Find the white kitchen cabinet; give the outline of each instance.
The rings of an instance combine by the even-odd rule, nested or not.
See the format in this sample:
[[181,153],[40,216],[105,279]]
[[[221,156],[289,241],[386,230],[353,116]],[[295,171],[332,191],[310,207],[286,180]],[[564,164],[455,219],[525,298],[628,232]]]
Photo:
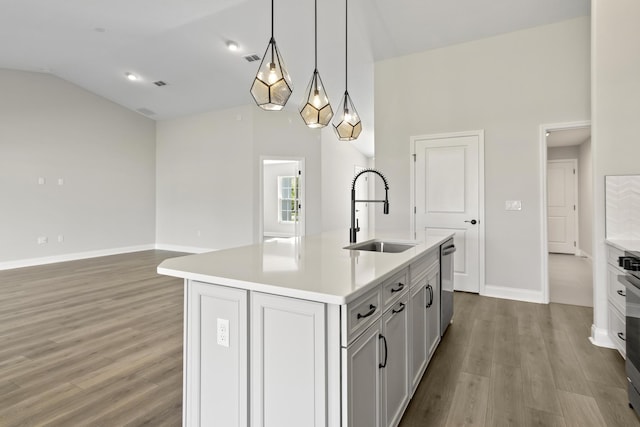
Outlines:
[[382,328],[382,323],[379,319],[346,348],[342,348],[342,364],[344,368],[342,382],[343,403],[342,407],[344,427],[381,427],[381,401],[382,397],[380,367],[384,356]]
[[416,277],[412,277],[409,299],[410,329],[411,342],[409,362],[410,366],[411,394],[414,393],[440,340],[440,296],[439,265],[436,261],[427,271],[423,271]]
[[345,401],[343,406],[345,425],[351,427],[380,427],[397,426],[408,403],[409,399],[408,346],[409,339],[408,334],[409,317],[408,312],[408,295],[406,291],[394,305],[389,308],[378,321],[373,324],[343,351],[343,365],[345,369],[343,376],[343,390]]
[[251,292],[251,299],[251,427],[297,427],[301,426],[318,427],[327,425],[326,325],[325,304],[316,302],[255,292]]
[[607,245],[607,284],[608,306],[608,333],[610,338],[622,356],[626,358],[626,345],[625,341],[626,327],[625,323],[626,301],[626,291],[625,286],[617,280],[619,275],[625,275],[625,271],[618,265],[618,257],[625,255],[623,251],[611,245]]
[[[193,281],[186,287],[185,300],[185,329],[191,332],[185,335],[184,403],[183,420],[184,426],[210,426],[214,425],[237,426],[247,426],[248,396],[247,383],[248,379],[247,326],[247,291],[228,287],[202,283]],[[218,319],[228,321],[228,346],[222,345],[217,341]]]
[[397,426],[409,401],[409,350],[408,346],[409,340],[408,332],[409,324],[408,294],[406,291],[396,304],[384,313],[382,319],[382,332],[384,348],[382,366],[380,370],[382,386],[382,418],[385,427]]

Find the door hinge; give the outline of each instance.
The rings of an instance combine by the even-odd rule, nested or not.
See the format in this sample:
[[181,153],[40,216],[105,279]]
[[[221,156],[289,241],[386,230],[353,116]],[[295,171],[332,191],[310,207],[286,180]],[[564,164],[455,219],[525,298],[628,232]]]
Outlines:
[[573,205],[573,210],[576,211],[576,205]]
[[574,240],[573,245],[575,247],[576,247],[576,243]]
[[575,176],[576,172],[575,167],[573,170],[573,173]]
[[417,209],[414,205],[414,214],[418,213],[417,212]]
[[299,169],[298,174],[301,175],[301,170],[300,171]]
[[414,154],[416,153],[412,154],[413,158],[413,161],[416,162],[416,154]]

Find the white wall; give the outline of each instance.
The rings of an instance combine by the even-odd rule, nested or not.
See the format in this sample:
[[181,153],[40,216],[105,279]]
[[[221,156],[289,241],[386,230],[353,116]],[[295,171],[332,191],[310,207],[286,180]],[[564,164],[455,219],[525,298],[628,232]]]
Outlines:
[[580,174],[579,181],[579,248],[582,254],[592,258],[593,251],[593,162],[591,146],[591,138],[579,145],[578,161]]
[[263,195],[264,199],[263,206],[264,223],[263,234],[271,236],[293,236],[295,233],[295,227],[294,223],[288,222],[279,222],[279,198],[278,177],[285,176],[296,176],[298,170],[297,163],[285,163],[263,164]]
[[[42,261],[64,259],[66,255],[109,250],[153,245],[155,224],[155,125],[153,121],[51,75],[0,69],[0,193],[3,199],[0,214],[0,262],[35,259]],[[37,245],[37,236],[48,236],[48,244]],[[39,176],[46,179],[45,185],[38,185]],[[64,235],[64,242],[58,243],[58,235]],[[64,179],[64,185],[58,185],[58,178]]]
[[634,53],[640,51],[640,2],[633,0],[592,0],[592,68],[593,72],[592,87],[592,147],[594,162],[594,324],[592,335],[595,342],[606,344],[607,315],[605,227],[605,216],[604,179],[605,175],[631,175],[640,173],[640,144],[638,144],[638,120],[640,110],[640,56]]
[[[580,18],[376,63],[375,70],[376,165],[387,174],[395,189],[390,191],[391,215],[385,216],[376,213],[377,228],[408,230],[411,209],[409,193],[410,136],[485,129],[485,175],[486,285],[508,288],[504,293],[528,295],[542,292],[541,263],[541,249],[539,124],[589,120],[590,116],[589,18]],[[522,200],[523,210],[515,214],[504,210],[504,200]]]
[[252,243],[254,238],[253,219],[255,215],[256,195],[253,185],[256,172],[253,161],[253,120],[250,106],[210,112],[178,119],[157,122],[157,225],[156,240],[160,247],[177,247],[218,249]]
[[547,155],[547,160],[557,160],[574,159],[578,160],[579,154],[579,148],[576,144],[576,146],[551,147],[548,148]]
[[320,200],[320,151],[319,132],[307,129],[297,113],[288,111],[266,112],[253,105],[216,111],[157,123],[157,243],[161,247],[189,250],[206,249],[222,249],[257,242],[260,227],[259,184],[260,156],[269,156],[281,158],[300,157],[305,158],[306,178],[306,234],[315,233],[321,231]]
[[[355,173],[355,166],[370,167],[371,161],[347,142],[337,140],[333,133],[333,129],[323,129],[322,142],[322,227],[325,231],[341,229],[345,229],[345,236],[348,236],[348,230],[350,226],[350,206],[351,186]],[[371,209],[375,209],[375,204],[369,204]],[[373,227],[370,221],[369,227]]]

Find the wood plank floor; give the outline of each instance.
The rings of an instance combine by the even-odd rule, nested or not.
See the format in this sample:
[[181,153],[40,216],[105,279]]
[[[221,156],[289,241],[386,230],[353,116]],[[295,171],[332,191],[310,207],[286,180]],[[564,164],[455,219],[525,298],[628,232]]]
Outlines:
[[455,293],[455,321],[449,328],[403,418],[400,427],[448,426],[583,426],[616,426],[625,427],[640,426],[640,422],[628,405],[624,361],[617,351],[593,346],[588,339],[592,318],[592,308],[558,304],[543,305],[481,297],[465,293]]
[[[0,271],[0,426],[179,426],[181,422],[183,298],[181,280],[157,275],[154,271],[161,260],[181,254],[161,251],[146,251],[135,253],[12,270]],[[456,316],[436,353],[401,423],[401,427],[451,426],[640,426],[640,422],[627,405],[624,362],[617,352],[592,346],[587,339],[593,311],[589,308],[558,304],[542,305],[487,298],[465,293],[455,293]]]
[[181,424],[182,376],[183,292],[182,280],[157,275],[155,271],[161,260],[182,254],[160,251],[141,252],[4,271],[0,271],[0,426],[177,426]]

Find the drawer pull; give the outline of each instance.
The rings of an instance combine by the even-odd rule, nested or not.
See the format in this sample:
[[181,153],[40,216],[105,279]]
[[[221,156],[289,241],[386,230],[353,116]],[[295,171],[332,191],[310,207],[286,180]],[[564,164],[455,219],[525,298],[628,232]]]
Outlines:
[[403,283],[399,282],[397,288],[391,288],[391,293],[400,292],[402,290],[403,290],[405,285]]
[[618,332],[617,334],[618,338],[619,338],[624,341],[626,341],[626,339],[623,333],[622,332]]
[[617,294],[623,297],[626,297],[626,293],[622,290],[617,290]]
[[369,309],[370,309],[367,313],[363,314],[359,313],[357,315],[357,319],[365,318],[370,316],[375,312],[377,307],[375,305],[371,304],[370,303]]
[[405,304],[404,303],[400,303],[400,308],[398,310],[392,309],[392,313],[395,314],[402,312],[405,308]]

